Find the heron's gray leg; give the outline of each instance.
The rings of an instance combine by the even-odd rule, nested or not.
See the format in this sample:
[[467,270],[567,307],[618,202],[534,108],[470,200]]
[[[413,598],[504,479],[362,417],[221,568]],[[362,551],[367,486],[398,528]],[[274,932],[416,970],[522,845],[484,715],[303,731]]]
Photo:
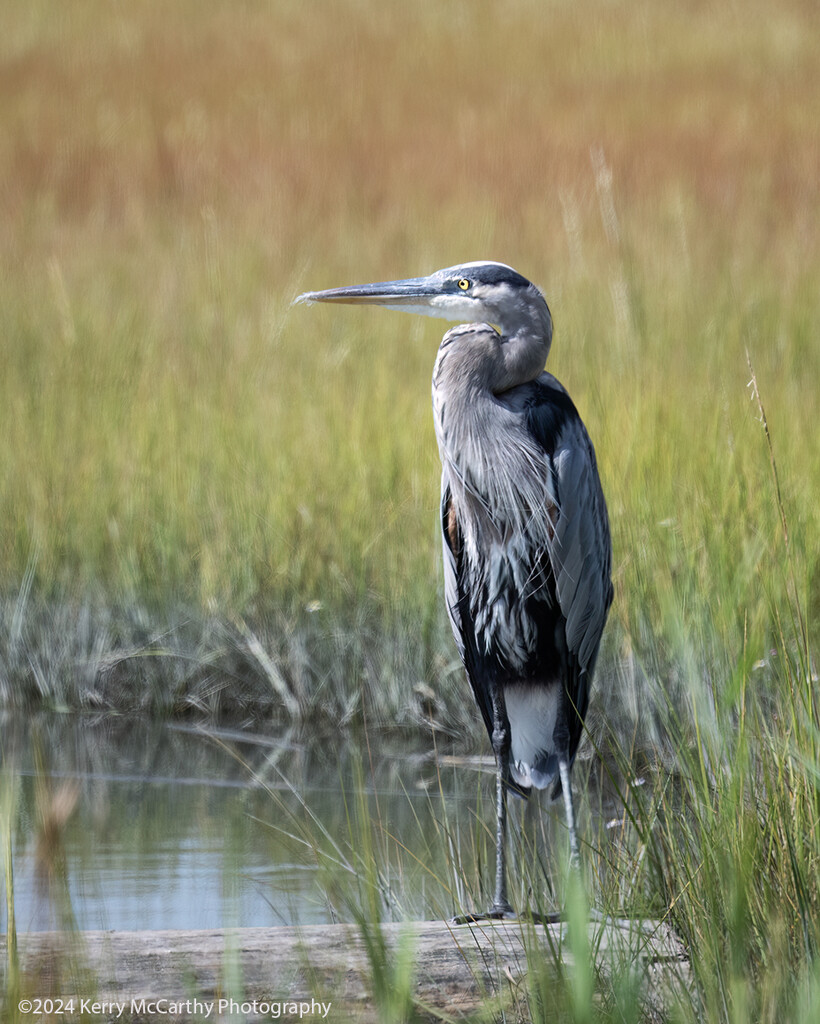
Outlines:
[[507,791],[509,779],[509,758],[510,748],[509,725],[507,720],[502,698],[499,694],[494,701],[494,728],[492,740],[496,759],[496,814],[497,818],[496,841],[496,880],[494,901],[490,912],[491,916],[505,916],[514,914],[509,902],[507,892],[506,858],[507,814]]
[[494,900],[490,910],[483,914],[470,914],[454,918],[452,923],[457,924],[475,923],[481,920],[509,918],[515,916],[507,895],[506,852],[507,818],[507,788],[509,780],[510,729],[502,692],[497,687],[493,696],[493,724],[492,743],[496,761],[496,876]]
[[568,761],[562,758],[559,762],[559,773],[565,810],[566,822],[570,838],[570,861],[572,869],[576,871],[580,870],[580,859],[573,802],[570,781],[570,770]]
[[[568,761],[561,759],[559,763],[559,771],[563,793],[566,819],[570,837],[570,865],[580,881],[580,858],[570,781],[570,771]],[[603,922],[607,920],[607,916],[594,908],[588,908],[587,912],[590,921]],[[561,920],[565,919],[562,914],[552,916],[554,920]]]

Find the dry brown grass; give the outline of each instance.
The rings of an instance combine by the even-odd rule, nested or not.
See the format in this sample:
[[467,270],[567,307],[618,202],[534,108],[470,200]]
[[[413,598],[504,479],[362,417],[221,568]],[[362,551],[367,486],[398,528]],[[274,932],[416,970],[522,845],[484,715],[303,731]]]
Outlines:
[[730,239],[732,220],[757,208],[755,242],[763,248],[799,218],[808,255],[816,255],[818,143],[815,127],[820,117],[816,8],[810,3],[721,5],[699,2],[675,7],[644,2],[520,3],[421,4],[401,12],[357,2],[329,5],[309,17],[289,4],[131,4],[126,8],[97,3],[63,5],[58,16],[45,4],[9,4],[0,71],[4,223],[16,240],[38,204],[65,227],[91,217],[119,235],[136,236],[159,220],[196,215],[208,204],[233,226],[275,239],[284,260],[316,252],[305,240],[352,221],[366,222],[396,264],[408,259],[407,238],[420,231],[436,254],[460,241],[434,236],[437,214],[489,219],[518,260],[563,263],[560,194],[567,191],[591,198],[590,147],[604,150],[622,209],[654,216],[657,202],[690,202]]

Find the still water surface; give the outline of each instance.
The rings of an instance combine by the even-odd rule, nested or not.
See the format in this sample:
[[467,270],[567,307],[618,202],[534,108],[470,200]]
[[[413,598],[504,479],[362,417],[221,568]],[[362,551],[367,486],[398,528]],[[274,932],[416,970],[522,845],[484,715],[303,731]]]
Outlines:
[[455,766],[427,737],[411,749],[394,738],[370,734],[370,751],[342,732],[309,741],[296,733],[247,735],[118,718],[57,715],[0,718],[1,786],[14,800],[12,840],[16,923],[19,932],[71,927],[83,929],[190,929],[320,923],[347,916],[333,896],[332,872],[350,879],[356,872],[328,864],[337,856],[353,868],[361,826],[353,819],[371,816],[379,825],[375,832],[382,868],[395,873],[404,899],[411,897],[413,913],[433,917],[447,911],[447,891],[430,878],[430,838],[445,821],[449,836],[476,832],[476,822],[492,812],[491,777],[470,764]]

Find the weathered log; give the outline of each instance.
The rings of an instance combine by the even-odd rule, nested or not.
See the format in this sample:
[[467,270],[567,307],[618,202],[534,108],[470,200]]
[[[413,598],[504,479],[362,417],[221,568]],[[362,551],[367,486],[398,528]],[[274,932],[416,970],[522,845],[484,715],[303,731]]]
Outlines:
[[[62,1020],[85,1015],[85,1019],[144,1021],[317,1019],[382,1019],[384,1004],[401,987],[395,964],[403,957],[413,965],[411,988],[416,1007],[457,1017],[489,1002],[505,1005],[526,1000],[528,963],[539,969],[570,963],[566,924],[534,925],[521,921],[454,926],[443,921],[384,925],[367,929],[346,925],[195,931],[36,933],[19,935],[20,999],[52,999],[74,1004],[70,1013],[53,1017]],[[589,946],[594,964],[602,976],[636,965],[644,975],[646,1004],[660,1018],[677,985],[687,981],[687,966],[681,942],[665,924],[608,918],[589,925]],[[383,954],[387,963],[380,973],[372,967]]]

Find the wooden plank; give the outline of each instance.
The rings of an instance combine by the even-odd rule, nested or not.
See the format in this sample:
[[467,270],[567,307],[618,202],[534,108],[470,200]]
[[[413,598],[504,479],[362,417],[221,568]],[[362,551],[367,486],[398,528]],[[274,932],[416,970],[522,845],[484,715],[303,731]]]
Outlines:
[[[23,997],[71,1000],[87,1017],[118,1021],[260,1020],[283,1019],[321,1020],[352,1016],[364,1020],[380,1019],[366,939],[361,928],[347,925],[199,931],[32,933],[18,936]],[[539,966],[570,962],[565,924],[539,926],[517,921],[456,926],[440,921],[381,925],[370,933],[383,939],[387,960],[395,963],[398,947],[409,951],[414,966],[413,988],[418,1005],[459,1017],[492,1000],[505,1004],[525,996],[528,957],[537,956]],[[687,965],[681,943],[668,927],[658,922],[607,919],[589,924],[589,941],[596,967],[604,974],[638,964],[646,982],[648,1003],[661,1013],[677,984],[687,984]]]

